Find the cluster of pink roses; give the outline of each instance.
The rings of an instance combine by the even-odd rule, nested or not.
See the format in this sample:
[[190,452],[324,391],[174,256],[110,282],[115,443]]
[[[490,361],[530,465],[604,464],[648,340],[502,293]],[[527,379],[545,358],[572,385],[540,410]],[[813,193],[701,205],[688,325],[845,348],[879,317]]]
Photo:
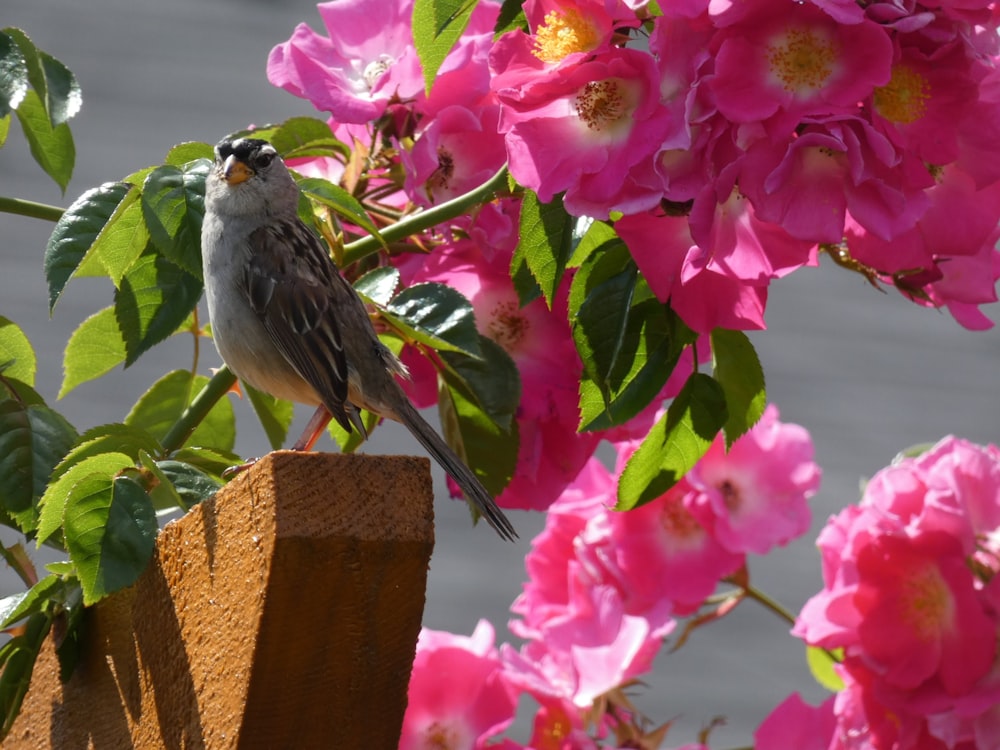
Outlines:
[[[770,406],[761,421],[726,453],[721,438],[684,480],[658,499],[634,511],[619,513],[609,509],[615,503],[617,476],[592,458],[578,479],[548,510],[545,530],[536,538],[526,561],[528,580],[512,607],[511,631],[525,641],[519,650],[508,644],[494,648],[492,627],[483,621],[471,638],[426,632],[418,648],[401,748],[478,747],[512,723],[517,696],[528,694],[537,703],[531,740],[522,747],[576,749],[626,746],[622,739],[637,739],[636,718],[627,706],[617,705],[614,713],[601,708],[615,703],[616,690],[648,671],[664,639],[675,628],[675,617],[691,614],[715,591],[719,580],[745,567],[747,552],[762,554],[806,532],[811,521],[807,500],[817,489],[820,477],[809,435],[799,426],[779,422],[777,410]],[[474,662],[475,688],[463,676],[450,687],[440,674],[466,674],[465,661]],[[635,447],[625,442],[619,446],[619,470]],[[514,750],[523,746],[507,738],[498,746]]]
[[[268,59],[269,80],[330,113],[333,132],[370,158],[365,177],[380,202],[397,209],[441,203],[481,185],[506,163],[515,181],[547,202],[559,196],[569,214],[608,222],[626,245],[651,290],[694,331],[763,328],[768,284],[827,253],[838,263],[898,289],[917,304],[946,308],[967,329],[991,327],[978,306],[996,300],[1000,206],[1000,91],[998,13],[992,1],[680,0],[655,5],[635,0],[525,0],[527,27],[493,38],[499,3],[481,0],[427,94],[411,31],[412,0],[338,0],[318,5],[326,36],[302,24]],[[517,471],[499,501],[504,507],[548,509],[547,525],[527,558],[529,580],[513,607],[512,631],[525,645],[495,647],[493,627],[483,622],[470,637],[424,631],[417,651],[401,748],[522,747],[499,734],[511,724],[521,695],[537,703],[531,748],[653,747],[618,689],[649,669],[659,645],[681,618],[698,610],[722,578],[740,574],[748,553],[761,554],[805,532],[819,475],[807,434],[770,411],[727,453],[718,441],[675,488],[634,512],[613,513],[617,476],[665,398],[675,395],[693,360],[707,360],[707,336],[644,413],[613,431],[578,433],[581,367],[568,320],[569,275],[552,297],[522,305],[509,272],[518,241],[520,201],[508,197],[479,207],[421,239],[435,251],[392,257],[406,284],[442,281],[471,301],[479,331],[506,349],[522,375]],[[843,690],[817,709],[789,697],[758,730],[757,748],[955,748],[1000,747],[1000,676],[994,666],[1000,604],[993,575],[1000,567],[1000,451],[948,439],[923,456],[902,461],[872,478],[861,505],[841,512],[820,536],[826,587],[804,608],[794,632],[812,645],[843,652]],[[436,376],[430,362],[404,350],[418,406],[437,401]],[[601,439],[615,444],[620,465],[611,473],[592,457]],[[309,159],[295,168],[338,179],[344,164]]]
[[920,304],[946,307],[967,328],[990,327],[978,305],[996,300],[1000,167],[995,145],[1000,136],[997,19],[992,1],[929,3],[839,0],[717,2],[702,0],[660,3],[655,16],[646,3],[626,0],[527,0],[523,7],[530,31],[513,30],[493,40],[498,3],[480,1],[466,32],[445,61],[428,96],[412,41],[410,0],[340,0],[318,6],[329,37],[302,26],[270,55],[269,79],[333,115],[334,127],[384,120],[400,149],[407,199],[420,205],[443,200],[477,186],[506,162],[517,181],[547,201],[560,193],[569,213],[614,221],[653,290],[695,330],[763,328],[768,282],[817,261],[817,250],[827,249],[839,262],[896,287]]
[[[780,727],[799,720],[822,723],[829,728],[811,747],[833,750],[849,748],[943,750],[967,750],[1000,747],[1000,671],[997,666],[997,640],[1000,629],[1000,449],[993,445],[982,447],[949,436],[918,457],[901,459],[869,480],[860,504],[848,507],[828,522],[819,539],[825,588],[804,606],[793,632],[813,646],[842,650],[843,660],[838,669],[845,688],[821,707],[813,710],[795,699],[779,708],[773,721]],[[760,750],[787,746],[762,743]]]

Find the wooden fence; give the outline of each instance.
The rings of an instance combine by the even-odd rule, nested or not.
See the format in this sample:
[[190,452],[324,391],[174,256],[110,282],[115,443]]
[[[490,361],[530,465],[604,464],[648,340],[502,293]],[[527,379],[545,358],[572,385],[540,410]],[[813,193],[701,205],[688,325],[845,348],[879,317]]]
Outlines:
[[152,563],[135,585],[102,601],[88,613],[84,657],[69,682],[62,684],[51,643],[43,650],[20,716],[3,746],[20,750],[255,748],[367,748],[393,750],[398,744],[410,671],[423,612],[426,578],[433,541],[433,496],[427,459],[277,452],[266,457],[203,504],[162,531]]

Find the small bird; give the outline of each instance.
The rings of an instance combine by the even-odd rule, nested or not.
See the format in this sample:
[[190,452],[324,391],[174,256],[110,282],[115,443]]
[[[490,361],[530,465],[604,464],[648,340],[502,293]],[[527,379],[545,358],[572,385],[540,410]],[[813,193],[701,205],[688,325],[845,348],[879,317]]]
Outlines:
[[366,435],[358,408],[402,423],[463,490],[465,494],[502,538],[512,541],[518,534],[473,472],[420,415],[395,378],[408,372],[396,356],[378,339],[364,302],[339,272],[318,236],[296,215],[300,190],[272,144],[256,138],[223,139],[215,148],[215,163],[206,180],[205,211],[201,236],[205,292],[215,343],[223,360],[239,378],[274,397],[319,406],[293,450],[310,450],[332,417],[349,432],[353,428]]

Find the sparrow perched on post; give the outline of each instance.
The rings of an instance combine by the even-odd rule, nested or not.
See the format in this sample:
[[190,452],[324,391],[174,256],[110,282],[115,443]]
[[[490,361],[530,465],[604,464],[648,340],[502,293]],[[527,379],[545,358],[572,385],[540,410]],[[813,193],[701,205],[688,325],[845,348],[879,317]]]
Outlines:
[[319,238],[297,216],[299,189],[274,147],[262,139],[242,138],[218,143],[214,166],[207,177],[202,238],[204,286],[215,343],[223,360],[236,375],[254,387],[273,396],[319,407],[293,449],[309,451],[332,417],[349,432],[353,428],[366,435],[358,408],[402,423],[460,487],[500,536],[511,541],[517,532],[475,475],[421,416],[394,377],[407,375],[406,368],[378,338],[361,298],[339,272]]

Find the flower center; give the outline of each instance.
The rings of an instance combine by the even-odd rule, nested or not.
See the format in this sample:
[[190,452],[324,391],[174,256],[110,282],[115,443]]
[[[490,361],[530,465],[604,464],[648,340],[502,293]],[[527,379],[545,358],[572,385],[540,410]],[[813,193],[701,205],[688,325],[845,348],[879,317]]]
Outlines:
[[877,111],[888,120],[901,124],[909,124],[921,118],[925,113],[927,101],[930,97],[928,83],[923,76],[905,65],[895,65],[892,70],[891,78],[888,84],[875,90],[874,101]]
[[731,512],[738,510],[740,506],[741,502],[740,494],[738,488],[730,481],[726,478],[716,487],[722,496],[723,502],[726,508]]
[[680,497],[667,500],[660,514],[660,524],[670,537],[681,539],[686,539],[700,534],[703,530],[701,525],[688,510]]
[[366,65],[362,74],[366,84],[370,90],[374,88],[381,76],[390,68],[395,61],[390,55],[382,54],[377,59],[370,62]]
[[425,729],[423,748],[426,750],[456,750],[460,747],[458,732],[453,728],[438,722],[434,722]]
[[505,301],[497,304],[490,316],[486,334],[509,353],[513,353],[530,328],[530,323],[522,314],[515,302]]
[[427,179],[426,184],[426,190],[429,198],[433,199],[433,193],[437,190],[447,190],[455,169],[454,159],[451,153],[446,150],[444,146],[438,146],[437,152],[438,160],[438,166]]
[[908,577],[903,584],[902,596],[904,618],[921,640],[931,640],[940,634],[952,617],[952,601],[948,587],[937,569],[929,567]]
[[612,78],[599,81],[593,81],[586,84],[577,95],[575,104],[579,116],[591,130],[603,131],[611,127],[623,118],[627,112],[627,107],[620,83],[617,79]]
[[535,47],[533,54],[542,61],[548,63],[557,63],[572,53],[589,51],[597,47],[600,39],[597,29],[574,8],[563,11],[551,11],[545,16],[543,24],[535,29]]
[[767,50],[767,58],[772,75],[778,80],[786,91],[810,93],[821,89],[831,76],[837,58],[835,42],[822,38],[811,30],[803,29],[790,29],[780,38],[772,43]]

